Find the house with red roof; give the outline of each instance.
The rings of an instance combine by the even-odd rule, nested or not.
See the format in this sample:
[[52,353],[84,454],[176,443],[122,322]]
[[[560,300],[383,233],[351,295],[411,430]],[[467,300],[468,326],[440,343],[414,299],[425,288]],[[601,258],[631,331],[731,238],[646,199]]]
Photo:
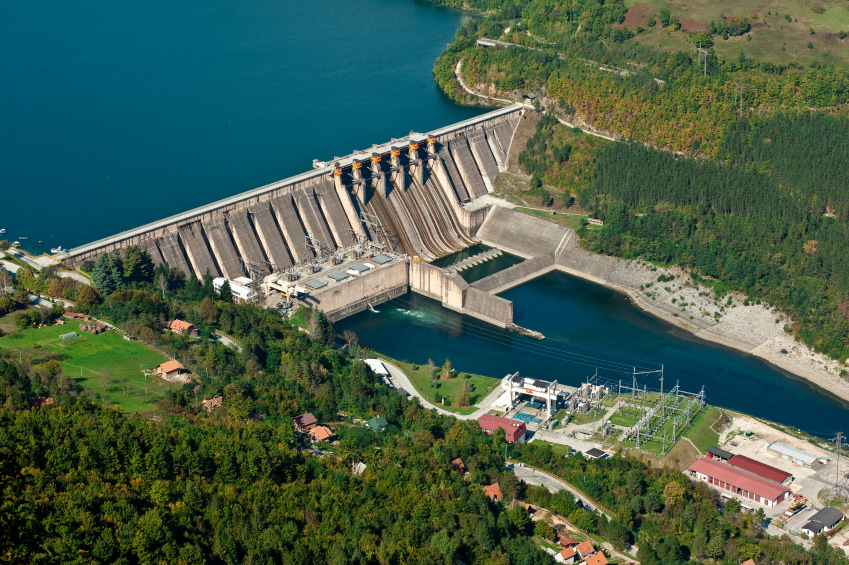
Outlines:
[[527,429],[525,423],[520,421],[488,414],[485,414],[479,417],[477,421],[483,431],[490,435],[499,428],[504,429],[505,433],[505,438],[508,443],[523,443]]
[[580,559],[583,560],[597,551],[595,549],[590,541],[585,541],[577,545],[575,549]]
[[563,548],[572,547],[576,547],[579,542],[569,535],[561,532],[562,533],[558,533],[557,540],[559,545]]
[[567,565],[570,565],[576,562],[577,554],[574,547],[568,547],[563,549],[555,555],[555,561],[559,563],[563,563]]
[[503,499],[503,495],[501,491],[500,486],[497,482],[487,487],[484,487],[484,493],[490,501],[497,501]]
[[168,323],[168,329],[174,333],[181,334],[185,334],[193,338],[198,338],[198,329],[194,325],[182,320],[176,319]]
[[176,360],[172,360],[161,364],[153,370],[154,374],[165,380],[178,380],[185,375],[190,373]]
[[600,552],[595,552],[588,557],[584,562],[585,565],[608,565],[608,561],[604,554]]
[[459,457],[451,461],[452,468],[462,474],[465,474],[467,471],[466,467],[461,458]]
[[788,488],[780,484],[743,469],[705,457],[694,462],[688,469],[691,476],[714,486],[719,489],[727,490],[745,499],[749,499],[769,507],[775,506],[789,496],[790,492]]
[[311,437],[313,441],[325,441],[332,437],[333,433],[331,429],[325,426],[315,426],[309,432]]

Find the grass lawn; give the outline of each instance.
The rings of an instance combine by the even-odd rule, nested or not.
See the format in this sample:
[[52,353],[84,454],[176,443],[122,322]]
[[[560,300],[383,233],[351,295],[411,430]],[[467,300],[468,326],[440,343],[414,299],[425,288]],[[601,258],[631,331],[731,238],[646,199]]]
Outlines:
[[[0,349],[10,352],[13,357],[19,355],[34,364],[42,363],[50,359],[58,359],[64,374],[76,380],[80,385],[97,393],[105,404],[116,404],[126,411],[131,413],[155,410],[157,400],[162,398],[169,388],[178,386],[159,380],[144,379],[142,368],[150,369],[168,360],[165,356],[148,348],[139,341],[126,341],[119,332],[109,331],[93,336],[79,331],[80,322],[70,321],[63,325],[18,330],[0,339]],[[75,341],[65,342],[59,335],[76,331],[80,337]]]
[[311,313],[310,308],[300,307],[292,316],[290,319],[290,323],[295,326],[303,329],[307,329]]
[[688,430],[682,435],[691,441],[701,452],[705,452],[708,446],[717,446],[719,437],[719,434],[710,427],[718,420],[722,413],[720,409],[714,406],[706,406],[706,408],[697,416]]
[[[419,393],[430,402],[448,411],[464,415],[473,413],[476,409],[474,406],[488,395],[494,386],[498,386],[500,381],[496,379],[479,375],[470,375],[470,380],[475,389],[470,394],[472,406],[460,409],[453,406],[453,402],[463,383],[463,379],[457,378],[446,380],[440,379],[440,385],[438,389],[431,388],[431,380],[428,374],[428,365],[418,365],[413,370],[413,365],[409,363],[395,360],[384,355],[375,354],[380,358],[392,363],[401,369],[408,377]],[[441,398],[445,398],[445,404],[441,403]],[[438,373],[440,368],[436,367]]]
[[[574,230],[581,228],[581,220],[588,215],[573,214],[556,212],[553,215],[547,211],[518,207],[514,209],[519,212],[538,217]],[[588,229],[594,229],[598,226],[588,226]]]

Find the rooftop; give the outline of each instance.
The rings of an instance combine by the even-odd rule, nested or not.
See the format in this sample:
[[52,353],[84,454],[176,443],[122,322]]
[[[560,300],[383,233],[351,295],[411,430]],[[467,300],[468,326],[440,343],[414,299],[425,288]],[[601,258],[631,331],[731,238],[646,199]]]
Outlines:
[[317,423],[316,417],[311,413],[305,413],[294,418],[295,423],[300,426],[304,426],[313,425]]
[[774,500],[788,490],[787,488],[750,472],[707,458],[703,458],[694,462],[689,468],[690,470],[724,482],[770,500]]
[[331,437],[334,434],[330,428],[323,426],[317,426],[312,429],[310,433],[316,441],[323,441]]
[[742,455],[735,455],[727,461],[734,466],[751,472],[778,483],[782,483],[788,478],[792,477],[792,473],[790,473]]
[[501,500],[503,497],[500,486],[497,482],[483,489],[486,496],[491,500]]
[[323,281],[314,279],[313,280],[307,281],[305,285],[315,290],[327,286],[327,283]]
[[595,549],[590,541],[584,541],[577,546],[576,549],[577,552],[582,559],[591,554],[595,552]]
[[[838,509],[834,507],[825,507],[819,511],[810,518],[809,522],[815,522],[820,524],[825,528],[829,529],[831,528],[844,518],[843,513]],[[807,528],[806,524],[806,529],[814,529],[812,528]]]
[[609,454],[597,448],[592,448],[585,452],[585,455],[589,457],[594,459],[601,458]]
[[818,457],[809,453],[783,443],[776,441],[771,441],[767,448],[803,461],[808,464],[812,464],[819,459]]
[[159,365],[158,368],[161,372],[166,374],[184,369],[184,368],[179,362],[175,360],[171,360],[166,362]]
[[707,454],[715,455],[721,458],[726,460],[730,459],[735,455],[733,453],[726,451],[714,446],[711,446],[706,449]]
[[373,258],[373,262],[379,264],[377,265],[382,265],[392,261],[393,257],[391,255],[385,254],[380,254]]

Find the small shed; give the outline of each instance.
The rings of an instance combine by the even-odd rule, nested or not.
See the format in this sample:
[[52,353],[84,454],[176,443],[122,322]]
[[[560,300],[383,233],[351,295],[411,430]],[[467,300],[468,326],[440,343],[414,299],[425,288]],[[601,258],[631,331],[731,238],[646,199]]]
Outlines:
[[351,469],[352,473],[353,474],[358,476],[362,475],[365,471],[367,467],[366,463],[361,462],[360,462],[353,464]]
[[535,93],[531,92],[526,94],[525,94],[524,98],[528,100],[531,104],[532,103],[537,99],[537,95]]
[[731,459],[734,455],[733,453],[726,451],[714,446],[710,446],[706,449],[707,455],[713,459],[722,461],[726,462]]
[[586,457],[589,459],[595,459],[604,458],[608,456],[609,454],[597,448],[592,448],[585,452]]

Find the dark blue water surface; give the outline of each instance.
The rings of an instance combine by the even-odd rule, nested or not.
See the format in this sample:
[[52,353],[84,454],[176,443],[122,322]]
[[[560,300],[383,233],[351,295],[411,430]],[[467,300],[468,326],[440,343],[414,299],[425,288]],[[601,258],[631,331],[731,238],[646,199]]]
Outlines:
[[[631,382],[635,364],[638,371],[664,368],[666,390],[679,381],[682,389],[697,393],[704,384],[708,402],[794,426],[821,437],[830,437],[835,431],[849,429],[849,405],[800,379],[792,377],[756,357],[706,342],[655,318],[635,307],[626,296],[601,286],[556,271],[501,294],[514,303],[514,319],[516,324],[542,332],[548,338],[538,341],[515,335],[441,307],[438,302],[411,293],[378,307],[378,313],[365,312],[335,324],[337,331],[354,330],[362,341],[388,355],[413,362],[424,363],[431,357],[440,365],[448,357],[456,369],[499,378],[515,371],[530,376],[576,385],[597,371],[601,381],[614,385]],[[637,377],[652,390],[660,385],[657,375]]]
[[477,115],[484,110],[460,107],[443,95],[432,78],[432,64],[461,23],[463,14],[416,0],[325,0],[316,3],[285,0],[245,0],[238,2],[212,2],[200,0],[152,0],[138,4],[100,0],[76,1],[5,2],[0,30],[0,67],[3,71],[0,105],[4,113],[0,136],[0,226],[9,240],[28,235],[25,248],[38,253],[56,244],[71,247],[310,169],[313,158],[325,160],[417,131],[426,131]]

